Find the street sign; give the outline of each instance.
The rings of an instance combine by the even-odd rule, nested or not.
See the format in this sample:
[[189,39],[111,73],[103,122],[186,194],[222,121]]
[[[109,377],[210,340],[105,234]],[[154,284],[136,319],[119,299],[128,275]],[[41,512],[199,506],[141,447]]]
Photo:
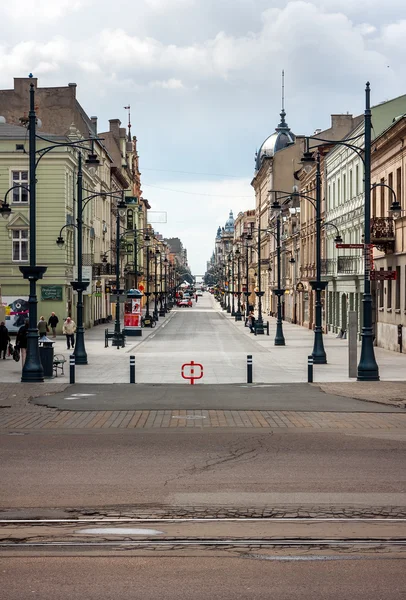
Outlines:
[[378,271],[374,270],[370,270],[370,280],[373,281],[392,280],[396,280],[396,271],[387,270],[387,271],[382,270]]
[[337,243],[336,246],[337,249],[348,249],[346,248],[355,249],[364,249],[365,245],[366,244],[351,244]]

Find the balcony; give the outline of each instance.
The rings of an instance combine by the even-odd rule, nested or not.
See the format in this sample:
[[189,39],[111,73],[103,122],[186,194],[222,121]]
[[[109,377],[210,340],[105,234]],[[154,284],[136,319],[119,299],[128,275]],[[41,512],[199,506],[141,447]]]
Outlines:
[[321,262],[321,274],[326,276],[329,275],[335,275],[336,273],[336,260],[334,259],[322,259]]
[[109,263],[98,263],[93,265],[93,276],[95,277],[99,277],[105,275],[115,275],[116,270],[116,266]]
[[371,230],[371,243],[375,245],[379,251],[387,253],[393,253],[395,244],[395,229],[393,217],[374,217],[371,220],[370,232]]
[[352,255],[348,256],[339,256],[337,263],[337,274],[361,274],[362,270],[362,257],[358,255]]

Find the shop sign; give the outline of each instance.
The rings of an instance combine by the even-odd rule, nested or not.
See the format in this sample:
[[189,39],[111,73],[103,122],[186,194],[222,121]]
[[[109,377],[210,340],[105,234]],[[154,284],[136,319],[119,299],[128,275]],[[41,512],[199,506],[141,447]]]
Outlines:
[[63,297],[63,293],[62,286],[52,285],[41,285],[41,301],[62,301]]

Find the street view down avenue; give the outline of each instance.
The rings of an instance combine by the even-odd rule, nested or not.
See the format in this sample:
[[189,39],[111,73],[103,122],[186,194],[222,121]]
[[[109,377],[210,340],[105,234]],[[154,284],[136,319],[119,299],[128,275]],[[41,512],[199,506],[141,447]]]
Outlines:
[[406,3],[402,0],[341,0],[116,0],[48,0],[20,2],[1,6],[0,85],[0,600],[406,600],[406,60]]

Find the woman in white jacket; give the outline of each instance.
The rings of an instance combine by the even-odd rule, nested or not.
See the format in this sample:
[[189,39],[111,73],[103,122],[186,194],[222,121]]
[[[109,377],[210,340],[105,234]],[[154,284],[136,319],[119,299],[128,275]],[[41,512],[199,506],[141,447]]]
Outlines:
[[67,349],[70,349],[70,347],[74,348],[74,334],[76,331],[76,325],[74,321],[69,317],[68,316],[66,320],[64,323],[63,328],[63,332],[66,336],[67,345]]

